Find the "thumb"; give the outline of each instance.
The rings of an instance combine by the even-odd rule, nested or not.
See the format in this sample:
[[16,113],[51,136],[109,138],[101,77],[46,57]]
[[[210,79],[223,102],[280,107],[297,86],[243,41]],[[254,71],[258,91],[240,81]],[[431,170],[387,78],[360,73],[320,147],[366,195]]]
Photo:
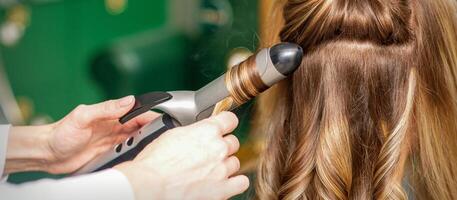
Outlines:
[[111,120],[118,119],[130,110],[134,105],[135,99],[132,95],[121,98],[122,99],[110,100],[96,104],[90,105],[82,105],[78,106],[75,110],[75,118],[80,126],[83,127],[87,126],[91,123],[95,121],[102,120]]

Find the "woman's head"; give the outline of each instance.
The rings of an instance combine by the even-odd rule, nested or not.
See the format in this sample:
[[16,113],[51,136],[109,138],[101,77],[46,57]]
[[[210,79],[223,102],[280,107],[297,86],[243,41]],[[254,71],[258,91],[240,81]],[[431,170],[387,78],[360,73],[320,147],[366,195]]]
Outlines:
[[417,197],[440,199],[456,199],[457,193],[452,189],[457,187],[457,182],[449,177],[457,174],[457,166],[452,166],[452,161],[457,162],[457,132],[456,79],[457,44],[456,40],[457,18],[456,2],[450,0],[289,0],[278,3],[281,15],[271,15],[276,18],[281,17],[280,25],[268,27],[273,36],[264,43],[274,43],[278,40],[300,44],[306,53],[301,66],[290,79],[282,83],[260,98],[255,131],[268,132],[268,143],[259,170],[257,193],[260,199],[405,199],[409,183]]

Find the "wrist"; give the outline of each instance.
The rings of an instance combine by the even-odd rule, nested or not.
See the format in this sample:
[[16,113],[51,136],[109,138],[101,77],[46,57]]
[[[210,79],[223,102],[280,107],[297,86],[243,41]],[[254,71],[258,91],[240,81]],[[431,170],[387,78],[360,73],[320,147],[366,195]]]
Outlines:
[[114,167],[112,167],[116,170],[120,171],[128,180],[130,184],[135,195],[135,200],[158,199],[164,199],[164,190],[163,192],[164,184],[164,179],[158,174],[149,168],[137,163],[136,161],[128,161]]
[[5,169],[5,174],[28,171],[46,171],[48,165],[53,159],[52,153],[49,148],[49,140],[52,130],[52,125],[43,125],[41,126],[20,126],[11,128],[8,140]]

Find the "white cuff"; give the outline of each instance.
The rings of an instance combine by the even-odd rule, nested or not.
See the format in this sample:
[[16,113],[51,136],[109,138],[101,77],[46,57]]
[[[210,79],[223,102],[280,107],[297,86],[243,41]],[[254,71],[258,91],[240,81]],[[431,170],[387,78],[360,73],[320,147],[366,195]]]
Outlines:
[[7,145],[9,133],[10,125],[0,125],[0,180],[7,179],[3,176],[5,164],[6,161]]
[[109,169],[101,172],[56,180],[47,179],[18,185],[14,185],[8,184],[4,186],[0,185],[0,193],[4,199],[27,199],[66,200],[98,200],[102,199],[117,200],[134,200],[134,194],[128,179],[120,172],[113,169]]

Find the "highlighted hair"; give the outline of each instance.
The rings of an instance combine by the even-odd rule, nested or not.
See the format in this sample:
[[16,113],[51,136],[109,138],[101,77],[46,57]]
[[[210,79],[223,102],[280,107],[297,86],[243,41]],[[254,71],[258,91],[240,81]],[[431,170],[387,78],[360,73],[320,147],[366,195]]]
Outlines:
[[271,31],[264,35],[264,45],[270,45],[279,41],[293,42],[301,45],[305,52],[302,65],[293,76],[261,95],[256,112],[254,132],[267,134],[267,144],[261,158],[257,179],[256,193],[258,199],[404,199],[412,195],[417,199],[457,200],[457,107],[457,2],[452,0],[280,0],[274,4],[269,25],[262,29]]

